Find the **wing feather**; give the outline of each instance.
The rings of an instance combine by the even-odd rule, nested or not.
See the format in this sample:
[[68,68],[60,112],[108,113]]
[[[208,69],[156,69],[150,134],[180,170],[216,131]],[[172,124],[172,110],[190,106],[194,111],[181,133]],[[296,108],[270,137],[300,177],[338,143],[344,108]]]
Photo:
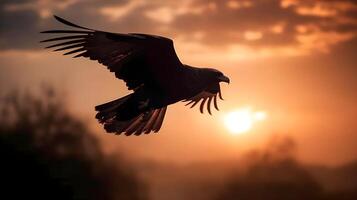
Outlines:
[[212,114],[211,111],[211,107],[210,109],[212,99],[213,97],[212,96],[207,99],[209,99],[207,103],[207,109],[209,114],[211,115]]
[[83,43],[87,40],[83,39],[80,39],[76,40],[72,40],[61,43],[56,44],[45,47],[46,48],[51,48],[59,46],[63,46],[71,44],[76,44]]
[[67,55],[79,52],[85,51],[85,49],[83,48],[78,48],[80,49],[76,49],[69,52],[63,54],[63,55]]
[[73,36],[69,36],[59,37],[53,38],[40,41],[40,43],[49,42],[51,42],[61,40],[76,39],[80,38],[85,39],[86,37],[86,35],[71,35]]
[[203,100],[200,105],[200,111],[203,115],[204,111],[203,113],[204,109],[203,111],[205,103],[206,102],[208,97],[204,97]]
[[207,101],[207,105],[206,107],[209,114],[212,114],[211,109],[212,99],[213,101],[213,103],[216,110],[219,110],[217,103],[217,93],[212,93],[207,91],[203,91],[198,94],[190,98],[184,100],[184,102],[189,102],[184,105],[186,106],[191,105],[190,108],[192,108],[198,104],[201,100],[200,107],[200,112],[203,113],[204,113],[204,106]]

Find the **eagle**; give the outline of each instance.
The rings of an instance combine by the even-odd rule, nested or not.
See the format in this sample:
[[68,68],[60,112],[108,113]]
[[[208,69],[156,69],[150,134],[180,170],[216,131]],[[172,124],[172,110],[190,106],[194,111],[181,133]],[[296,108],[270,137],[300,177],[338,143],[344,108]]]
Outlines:
[[162,125],[167,108],[171,104],[181,101],[186,102],[191,108],[199,104],[200,112],[203,113],[206,105],[207,112],[211,115],[211,103],[218,111],[217,100],[217,96],[223,100],[220,88],[220,82],[230,83],[229,78],[219,71],[211,68],[200,68],[191,66],[181,63],[175,51],[174,47],[173,40],[165,37],[154,35],[138,33],[114,33],[97,30],[77,25],[55,15],[54,19],[72,28],[65,30],[48,30],[40,33],[56,35],[54,37],[39,42],[48,44],[47,48],[54,48],[54,51],[65,51],[63,55],[72,55],[74,58],[83,57],[95,60],[107,67],[110,71],[114,73],[116,78],[121,79],[125,82],[128,89],[134,91],[128,95],[94,107],[97,112],[95,117],[103,125],[106,132],[116,134],[135,135],[148,134],[152,132],[158,132]]

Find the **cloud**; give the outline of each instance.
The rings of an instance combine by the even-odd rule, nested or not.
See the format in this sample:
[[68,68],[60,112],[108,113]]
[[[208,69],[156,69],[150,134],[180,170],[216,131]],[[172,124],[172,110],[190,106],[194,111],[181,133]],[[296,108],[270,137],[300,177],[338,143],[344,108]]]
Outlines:
[[145,13],[146,16],[151,19],[162,23],[171,23],[176,15],[178,14],[175,10],[169,7],[161,7],[154,10],[150,10]]
[[[225,1],[211,0],[216,6],[215,12],[209,12],[199,15],[187,15],[179,16],[173,23],[172,27],[176,32],[187,37],[198,31],[204,34],[204,38],[199,39],[206,44],[216,46],[234,46],[239,45],[256,51],[269,52],[280,52],[282,48],[289,55],[305,55],[316,52],[326,53],[330,52],[333,47],[356,37],[357,23],[356,24],[357,16],[351,15],[351,12],[355,10],[357,6],[355,2],[345,0],[339,1],[327,1],[323,0],[313,1],[283,0]],[[312,25],[316,28],[303,33],[297,31],[303,27],[307,27]],[[195,4],[203,4],[207,1],[196,0]],[[246,6],[240,6],[247,2]]]
[[249,41],[259,40],[262,39],[263,35],[262,32],[256,31],[248,31],[250,30],[244,32],[244,38]]
[[309,50],[309,51],[314,50],[318,50],[325,53],[329,53],[330,51],[330,47],[339,43],[344,42],[350,40],[356,36],[357,32],[350,32],[342,33],[334,31],[322,31],[318,29],[306,34],[298,34],[296,38],[297,40],[300,44],[302,49]]
[[283,33],[285,28],[286,23],[278,23],[276,24],[271,26],[270,30],[272,33],[279,34]]
[[134,0],[126,2],[124,5],[115,5],[117,6],[110,5],[99,8],[99,13],[109,17],[110,19],[114,21],[125,16],[129,13],[133,11],[137,8],[145,5],[145,1],[141,0]]
[[211,2],[211,3],[200,5],[193,5],[194,1],[192,0],[184,0],[179,2],[167,4],[164,6],[159,6],[151,9],[145,12],[145,15],[149,18],[155,21],[162,23],[169,24],[175,20],[178,16],[190,14],[200,16],[206,12],[213,11],[216,9],[216,4]]
[[[84,1],[80,0],[68,0],[59,2],[51,0],[39,0],[33,1],[20,0],[16,1],[4,1],[0,3],[1,15],[2,20],[0,24],[0,49],[38,48],[33,40],[40,37],[38,32],[58,25],[50,16],[55,13],[85,26],[116,32],[142,32],[161,35],[172,38],[183,46],[188,43],[197,44],[203,48],[215,49],[220,52],[239,46],[240,51],[244,49],[255,52],[261,52],[265,55],[274,55],[274,52],[285,52],[284,55],[305,55],[318,52],[329,53],[335,46],[356,38],[357,34],[357,2],[350,0],[249,0],[196,0],[170,1],[158,0],[154,1],[142,0],[101,1],[97,0]],[[195,46],[196,54],[206,51]]]
[[226,2],[226,6],[231,9],[237,9],[251,7],[252,5],[252,1],[241,1],[233,0],[229,0]]
[[0,10],[0,19],[1,17],[0,24],[0,49],[14,49],[33,48],[34,44],[34,40],[38,39],[38,30],[40,18],[37,14],[31,11],[13,11],[9,12],[4,10],[3,6]]
[[350,1],[346,0],[338,1],[334,0],[330,1],[322,0],[314,1],[308,0],[302,1],[294,0],[296,1],[288,0],[282,0],[281,4],[283,8],[293,7],[296,13],[300,14],[301,15],[308,15],[320,17],[334,17],[340,15],[342,15],[347,12],[351,11],[355,11],[357,10],[357,6],[355,2]]
[[24,11],[33,11],[38,13],[42,18],[46,18],[52,16],[52,13],[57,10],[63,10],[81,0],[65,0],[61,1],[51,0],[36,0],[34,1],[25,1],[6,4],[3,6],[4,10],[9,12]]

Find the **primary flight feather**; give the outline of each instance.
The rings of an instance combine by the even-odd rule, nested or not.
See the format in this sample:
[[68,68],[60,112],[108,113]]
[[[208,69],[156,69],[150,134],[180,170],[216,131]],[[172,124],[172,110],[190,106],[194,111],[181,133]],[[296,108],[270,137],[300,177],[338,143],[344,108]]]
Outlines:
[[100,123],[104,124],[104,129],[109,133],[133,135],[149,134],[151,131],[158,132],[162,125],[166,111],[168,105],[181,101],[187,101],[191,108],[200,103],[200,112],[203,113],[206,104],[209,113],[211,114],[211,103],[218,111],[217,100],[217,95],[222,99],[219,83],[223,81],[229,83],[229,79],[221,72],[215,69],[205,68],[198,68],[182,64],[176,54],[172,40],[164,37],[153,35],[134,33],[125,34],[100,31],[80,26],[63,19],[57,16],[54,16],[56,20],[71,27],[78,28],[75,30],[52,30],[40,32],[50,34],[61,34],[61,36],[47,39],[40,42],[53,43],[45,48],[55,48],[55,51],[66,51],[63,55],[75,55],[72,57],[86,57],[92,60],[96,60],[107,67],[118,78],[124,80],[129,90],[133,90],[133,93],[110,102],[94,107],[97,112],[96,117]]

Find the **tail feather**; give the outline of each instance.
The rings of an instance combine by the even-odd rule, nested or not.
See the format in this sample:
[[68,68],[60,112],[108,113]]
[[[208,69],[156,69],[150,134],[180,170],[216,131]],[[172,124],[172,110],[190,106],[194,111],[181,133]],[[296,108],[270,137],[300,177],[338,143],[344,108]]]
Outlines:
[[110,102],[96,106],[95,109],[98,112],[95,117],[99,120],[100,123],[103,123],[108,120],[115,117],[117,114],[117,109],[131,96],[129,95],[126,96]]
[[153,114],[151,116],[149,120],[143,130],[145,134],[147,134],[151,132],[151,130],[155,129],[154,128],[154,124],[158,117],[160,112],[160,110],[155,110]]
[[159,131],[162,125],[163,121],[166,111],[166,107],[160,110],[158,115],[156,119],[154,124],[153,125],[152,129],[155,133]]
[[113,101],[96,106],[95,109],[96,111],[100,111],[108,109],[115,107],[113,106],[118,107],[120,105],[132,95],[128,95],[126,96],[125,96],[121,98],[117,99]]
[[125,133],[126,136],[133,135],[140,135],[143,133],[147,134],[151,132],[158,132],[162,125],[166,111],[167,107],[157,108],[159,109],[153,109],[140,113],[129,119],[123,120],[120,116],[125,114],[127,111],[126,107],[129,100],[130,95],[118,99],[101,105],[96,106],[95,109],[97,112],[96,117],[99,121],[99,122],[104,124],[104,129],[109,133],[113,133],[118,134]]

